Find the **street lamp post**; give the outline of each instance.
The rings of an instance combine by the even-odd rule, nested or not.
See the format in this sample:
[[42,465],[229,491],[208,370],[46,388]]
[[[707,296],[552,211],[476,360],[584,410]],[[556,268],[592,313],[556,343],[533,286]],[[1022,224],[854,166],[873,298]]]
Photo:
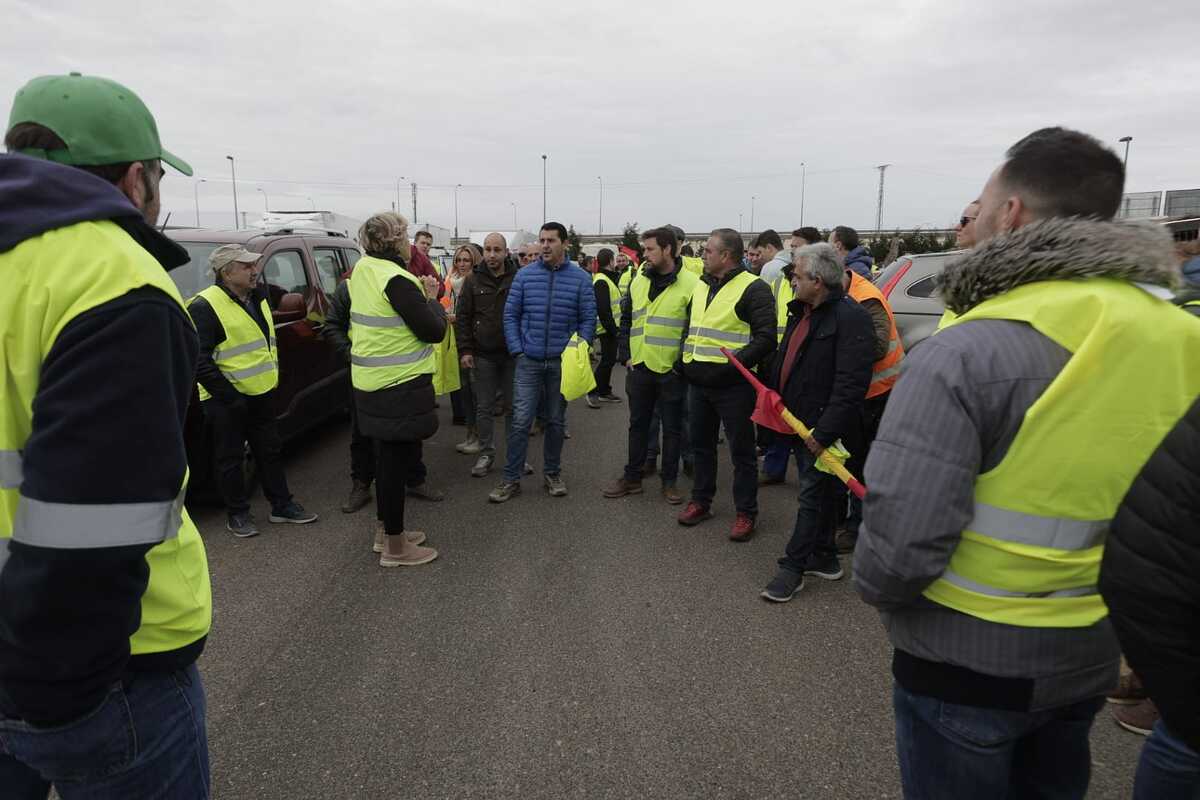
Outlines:
[[805,162],[801,162],[802,170],[801,206],[800,213],[800,224],[803,228],[805,201],[806,168]]
[[201,227],[200,218],[200,212],[198,202],[198,184],[206,181],[206,179],[196,179],[194,182],[194,201],[196,221],[196,226],[197,228]]
[[232,179],[233,197],[235,220],[235,230],[239,228],[239,218],[236,185],[236,174],[234,157],[230,155],[225,156],[230,162]]
[[739,212],[739,233],[743,232],[742,231],[743,225],[743,213]]
[[542,153],[541,157],[543,161],[543,224],[545,224],[547,217],[547,155]]
[[750,232],[754,232],[755,228],[755,205],[756,197],[752,195],[751,214],[751,221]]
[[399,213],[400,203],[400,187],[401,183],[405,178],[405,176],[399,176],[396,181],[396,199],[395,210]]
[[603,183],[602,176],[597,176],[597,180],[599,181],[599,208],[598,231],[598,235],[602,235],[603,231],[602,227],[603,211]]
[[454,236],[457,240],[459,236],[458,198],[458,192],[462,185],[463,184],[456,184],[454,192],[454,207],[455,219]]
[[1119,142],[1125,143],[1125,148],[1123,162],[1123,166],[1127,168],[1128,156],[1129,154],[1130,144],[1134,138],[1130,136],[1126,136],[1119,139]]
[[255,190],[263,194],[264,198],[264,211],[269,213],[269,197],[266,191],[263,188],[259,187]]
[[510,203],[513,210],[513,227],[514,233],[518,229],[517,216],[517,207],[515,203]]

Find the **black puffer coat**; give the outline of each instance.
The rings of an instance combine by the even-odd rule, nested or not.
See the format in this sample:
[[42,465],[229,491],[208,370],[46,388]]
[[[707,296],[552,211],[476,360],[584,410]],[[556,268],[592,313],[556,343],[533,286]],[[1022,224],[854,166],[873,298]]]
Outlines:
[[1102,564],[1099,587],[1110,612],[1111,621],[1128,662],[1147,689],[1172,733],[1188,742],[1193,749],[1200,752],[1200,400],[1196,402],[1150,458],[1124,498],[1113,521]]

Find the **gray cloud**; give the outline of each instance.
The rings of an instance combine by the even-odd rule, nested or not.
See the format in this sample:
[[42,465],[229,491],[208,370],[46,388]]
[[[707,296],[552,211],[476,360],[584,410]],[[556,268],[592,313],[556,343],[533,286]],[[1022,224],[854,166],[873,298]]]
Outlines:
[[[116,78],[136,90],[154,111],[166,144],[196,166],[204,223],[228,225],[232,208],[226,153],[237,156],[240,207],[257,214],[267,191],[273,208],[317,206],[360,217],[391,204],[402,174],[401,208],[409,210],[408,179],[421,184],[419,219],[453,226],[453,186],[459,183],[460,230],[511,226],[513,202],[527,229],[541,223],[541,152],[549,153],[549,215],[589,232],[596,228],[600,176],[604,176],[604,228],[671,221],[694,230],[750,222],[752,196],[756,227],[799,225],[801,160],[806,164],[805,223],[873,226],[878,164],[888,163],[884,225],[950,225],[1008,145],[1037,126],[1069,124],[1109,142],[1131,134],[1130,190],[1200,187],[1200,111],[1193,0],[1136,4],[1095,0],[969,4],[940,0],[886,5],[860,0],[831,4],[784,2],[500,2],[346,3],[321,9],[283,1],[155,4],[117,0],[102,5],[69,0],[54,5],[14,2],[0,36],[0,97],[9,98],[29,76],[75,69]],[[180,221],[193,220],[193,183],[176,175],[164,184],[165,207]]]

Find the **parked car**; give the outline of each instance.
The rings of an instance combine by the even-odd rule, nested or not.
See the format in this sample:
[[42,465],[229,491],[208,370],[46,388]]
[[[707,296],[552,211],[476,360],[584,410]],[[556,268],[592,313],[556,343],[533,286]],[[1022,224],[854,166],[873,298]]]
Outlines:
[[922,341],[934,333],[945,308],[936,290],[935,281],[948,260],[962,255],[965,251],[960,250],[945,252],[902,256],[881,271],[874,281],[891,305],[900,337],[906,352],[910,351]]
[[[274,395],[280,434],[285,442],[296,438],[328,418],[346,410],[349,400],[349,368],[335,354],[329,342],[321,335],[332,292],[361,255],[358,246],[349,238],[329,232],[285,228],[272,232],[257,230],[221,231],[198,229],[167,229],[167,235],[188,250],[192,260],[169,273],[186,301],[214,282],[207,262],[212,251],[223,244],[239,243],[253,252],[263,253],[262,278],[266,286],[276,334],[279,362],[279,385]],[[189,465],[191,470],[190,497],[203,501],[215,498],[214,468],[210,434],[205,428],[197,392],[193,394],[186,431]],[[248,461],[245,469],[251,474],[254,466]]]

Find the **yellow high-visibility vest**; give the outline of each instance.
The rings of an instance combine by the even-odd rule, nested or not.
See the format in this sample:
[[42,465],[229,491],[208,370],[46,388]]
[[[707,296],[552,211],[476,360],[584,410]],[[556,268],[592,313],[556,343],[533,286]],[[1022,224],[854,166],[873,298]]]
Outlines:
[[688,325],[688,305],[691,301],[699,279],[695,274],[680,269],[677,273],[675,281],[651,301],[649,297],[651,279],[639,271],[630,286],[632,320],[629,337],[631,364],[643,364],[655,373],[664,374],[672,369],[679,356],[684,332]]
[[[614,323],[619,325],[620,316],[621,312],[620,307],[621,295],[619,287],[605,274],[599,271],[593,274],[593,285],[602,282],[607,284],[610,307],[613,317]],[[609,333],[601,322],[598,313],[597,318],[596,334],[599,335]],[[615,330],[610,333],[616,333]]]
[[[267,337],[243,306],[235,301],[219,286],[213,285],[197,294],[206,300],[217,316],[225,332],[225,340],[214,349],[213,359],[222,374],[241,395],[258,396],[275,388],[279,381],[276,344],[272,326],[272,316],[265,298],[260,301],[260,309],[264,319],[273,332]],[[212,395],[200,384],[199,391],[201,400],[207,400]]]
[[727,358],[719,348],[724,347],[736,352],[751,341],[751,326],[736,315],[735,307],[747,288],[760,278],[747,271],[743,271],[723,285],[709,304],[708,299],[709,285],[698,279],[693,292],[689,329],[684,346],[683,362],[688,363],[692,361],[727,363]]
[[422,341],[413,333],[391,305],[385,294],[386,285],[394,278],[400,276],[414,283],[424,296],[424,287],[418,278],[391,261],[364,255],[359,259],[349,280],[349,290],[351,301],[351,377],[353,388],[364,391],[377,391],[412,379],[423,374],[434,375],[436,368],[435,347]]
[[988,318],[1025,322],[1072,353],[1070,360],[1028,411],[1002,462],[975,480],[975,511],[943,575],[923,592],[928,599],[966,614],[997,623],[1028,627],[1087,627],[1106,617],[1107,611],[1096,587],[1107,530],[1118,506],[1135,477],[1154,450],[1200,394],[1200,372],[1193,367],[1200,348],[1200,325],[1137,286],[1110,278],[1029,283],[981,303],[950,321],[949,326]]
[[[112,221],[92,221],[52,230],[27,240],[0,255],[0,272],[5,290],[0,293],[0,341],[4,342],[5,391],[0,394],[0,564],[6,559],[9,539],[36,547],[95,548],[157,543],[145,555],[150,577],[141,601],[140,624],[129,640],[132,655],[175,651],[206,636],[211,626],[211,589],[204,545],[184,506],[187,483],[186,469],[176,498],[159,502],[96,504],[69,504],[43,501],[21,495],[23,450],[33,430],[32,404],[39,388],[42,364],[63,329],[74,319],[137,288],[154,287],[186,311],[181,296],[161,265]],[[96,415],[90,424],[105,426],[104,415]],[[35,602],[32,598],[16,598],[17,602]]]

